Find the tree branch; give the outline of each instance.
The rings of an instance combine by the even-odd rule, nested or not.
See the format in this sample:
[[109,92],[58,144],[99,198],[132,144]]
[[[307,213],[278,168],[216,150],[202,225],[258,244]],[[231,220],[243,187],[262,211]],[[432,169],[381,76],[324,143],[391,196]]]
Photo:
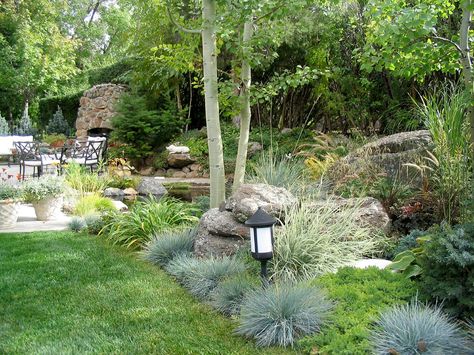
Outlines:
[[454,46],[461,54],[461,55],[465,55],[464,54],[460,46],[455,42],[447,38],[438,36],[433,36],[432,39],[437,40],[439,41],[448,43]]
[[203,31],[199,29],[188,29],[176,22],[172,15],[170,8],[170,1],[167,1],[167,7],[166,5],[168,15],[171,22],[174,25],[180,30],[186,33],[190,33],[199,34]]

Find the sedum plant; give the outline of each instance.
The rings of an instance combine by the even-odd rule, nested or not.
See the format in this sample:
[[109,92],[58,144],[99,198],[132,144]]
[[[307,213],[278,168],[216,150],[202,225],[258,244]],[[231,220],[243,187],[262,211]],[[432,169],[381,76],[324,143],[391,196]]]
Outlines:
[[306,201],[301,202],[301,206],[293,206],[285,213],[285,225],[276,230],[273,264],[273,278],[293,281],[304,279],[310,279],[327,272],[334,272],[339,268],[364,257],[382,250],[381,237],[371,229],[361,226],[358,222],[358,205],[349,205],[341,207],[331,200],[326,200],[322,205],[312,205]]
[[191,255],[193,248],[196,232],[196,228],[188,228],[184,229],[165,231],[154,236],[155,237],[146,244],[143,251],[143,257],[151,263],[164,267],[177,256],[186,255]]
[[252,291],[245,298],[241,307],[240,324],[237,329],[237,333],[243,335],[255,338],[258,346],[291,346],[299,338],[319,331],[327,318],[332,307],[332,303],[327,300],[323,292],[317,287],[299,284],[297,285],[273,285],[267,288]]
[[372,340],[374,347],[374,353],[382,355],[390,354],[411,355],[421,354],[425,353],[430,354],[463,354],[467,349],[467,341],[460,328],[453,320],[443,313],[440,307],[432,307],[421,304],[416,300],[404,305],[398,305],[382,313],[376,324],[376,328],[372,333]]
[[37,179],[33,179],[26,181],[23,185],[23,195],[26,202],[37,202],[46,198],[53,198],[61,196],[65,190],[64,181],[61,177],[51,176],[45,175]]

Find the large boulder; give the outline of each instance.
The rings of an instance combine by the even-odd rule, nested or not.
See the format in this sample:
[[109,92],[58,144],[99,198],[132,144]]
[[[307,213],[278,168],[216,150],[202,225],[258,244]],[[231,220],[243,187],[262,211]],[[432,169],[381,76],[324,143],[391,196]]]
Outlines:
[[[430,133],[426,130],[418,130],[420,131],[404,132],[384,137],[373,142],[367,144],[350,154],[341,161],[342,165],[346,164],[354,167],[363,169],[365,165],[364,161],[370,162],[381,168],[382,171],[389,177],[395,179],[400,179],[405,182],[417,185],[421,182],[414,170],[410,168],[405,164],[416,163],[425,157],[428,151],[432,150],[433,142]],[[338,169],[341,165],[337,164],[334,169]]]
[[168,155],[167,160],[168,165],[173,168],[182,168],[192,164],[195,163],[196,160],[191,157],[189,153],[174,153]]
[[320,207],[329,203],[334,205],[334,210],[340,210],[346,207],[352,208],[356,206],[358,207],[355,218],[359,225],[370,228],[375,232],[383,232],[387,234],[391,231],[391,220],[380,201],[371,197],[364,197],[362,198],[334,198],[330,200],[322,200],[311,203],[312,206],[316,208]]
[[235,254],[243,245],[248,247],[249,229],[245,225],[236,221],[232,213],[228,211],[221,211],[217,208],[213,208],[206,212],[202,217],[200,221],[194,247],[194,252],[197,257],[221,257],[225,255],[229,256]]
[[258,207],[262,207],[266,212],[277,218],[284,219],[285,210],[299,201],[286,189],[279,187],[271,186],[264,184],[242,184],[225,203],[225,209],[232,212],[235,218],[240,222],[244,222],[257,211]]
[[139,195],[144,196],[152,195],[158,199],[167,194],[167,190],[166,189],[161,182],[160,179],[152,177],[142,177],[142,178],[137,188],[138,192]]

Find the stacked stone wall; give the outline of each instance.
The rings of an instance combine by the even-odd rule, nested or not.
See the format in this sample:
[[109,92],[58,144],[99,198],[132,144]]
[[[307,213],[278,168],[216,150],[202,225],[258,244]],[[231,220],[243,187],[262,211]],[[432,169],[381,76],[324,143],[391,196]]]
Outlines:
[[113,129],[111,121],[113,116],[116,114],[116,104],[121,95],[127,90],[127,86],[112,84],[99,84],[84,92],[83,96],[80,100],[80,106],[76,123],[76,134],[78,138],[82,138],[87,137],[89,129]]

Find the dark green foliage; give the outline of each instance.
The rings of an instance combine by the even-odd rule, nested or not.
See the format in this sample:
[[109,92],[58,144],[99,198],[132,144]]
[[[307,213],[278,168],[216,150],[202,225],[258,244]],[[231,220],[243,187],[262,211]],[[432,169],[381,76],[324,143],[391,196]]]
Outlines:
[[246,268],[244,263],[240,260],[236,258],[226,257],[222,258],[196,259],[185,255],[181,255],[176,257],[168,263],[166,270],[171,274],[196,297],[202,300],[207,299],[220,282],[228,278],[236,276],[243,273]]
[[445,314],[439,306],[433,307],[420,304],[416,299],[409,304],[403,305],[397,305],[383,312],[377,322],[371,336],[375,350],[375,354],[382,355],[391,354],[410,355],[426,353],[431,354],[440,354],[451,355],[466,354],[467,348],[467,339],[456,322]]
[[70,132],[70,128],[68,124],[63,115],[62,110],[60,106],[58,106],[56,111],[46,127],[46,130],[48,134],[63,134],[67,136],[68,136]]
[[87,72],[89,85],[90,86],[107,83],[125,84],[129,83],[128,75],[132,68],[132,58],[126,58],[118,61],[111,65],[104,67],[91,69]]
[[201,195],[203,196],[199,196],[195,197],[193,201],[196,205],[203,213],[207,212],[210,208],[210,197],[205,195]]
[[40,121],[39,123],[41,127],[46,127],[50,119],[56,111],[58,106],[61,107],[63,115],[70,128],[71,127],[75,127],[75,123],[79,107],[80,99],[82,97],[84,90],[80,90],[72,94],[61,96],[56,96],[46,97],[39,100],[39,111]]
[[443,300],[443,307],[450,313],[459,317],[474,317],[474,224],[466,224],[453,227],[447,225],[443,225],[430,231],[431,241],[425,245],[425,251],[424,256],[421,260],[421,265],[424,271],[421,277],[421,288],[422,294],[425,298],[433,300]]
[[389,256],[391,258],[402,252],[415,248],[417,245],[417,238],[421,237],[427,234],[427,232],[421,231],[416,229],[412,231],[407,235],[403,237],[399,240],[394,248],[390,251]]
[[148,109],[145,98],[132,95],[122,95],[117,107],[118,113],[113,119],[113,125],[115,129],[113,133],[114,139],[129,145],[127,152],[130,159],[142,161],[154,153],[156,149],[170,140],[171,137],[177,133],[182,126],[182,123],[176,111],[170,107],[164,108],[158,111]]
[[361,269],[343,268],[334,274],[327,274],[316,280],[315,284],[324,287],[328,292],[328,297],[335,301],[336,305],[333,314],[328,318],[329,325],[323,328],[321,333],[301,340],[299,344],[305,353],[309,353],[313,348],[317,348],[323,354],[354,355],[371,353],[370,335],[369,326],[377,317],[380,312],[392,305],[408,302],[416,293],[415,284],[401,275],[385,270],[380,270],[376,268]]
[[241,276],[241,277],[232,278],[224,281],[218,285],[212,294],[212,305],[223,314],[230,316],[239,314],[240,312],[241,305],[245,296],[257,287],[255,283],[248,277]]
[[35,129],[33,128],[31,120],[28,111],[25,110],[22,115],[18,124],[15,131],[16,135],[24,136],[31,135],[35,134]]
[[160,233],[145,245],[143,253],[144,258],[154,264],[164,267],[174,258],[181,255],[191,255],[193,248],[196,229],[191,229],[171,230]]
[[5,118],[0,114],[0,136],[5,136],[9,135],[10,131],[8,124]]
[[136,189],[140,182],[140,178],[134,176],[132,177],[120,177],[114,176],[108,181],[107,186],[109,187],[123,189],[121,190],[128,188],[132,188]]
[[240,324],[237,330],[239,334],[255,338],[258,346],[291,346],[300,337],[320,331],[321,327],[325,322],[332,307],[332,303],[326,299],[325,295],[317,286],[298,285],[272,285],[265,288],[259,288],[249,293],[244,299],[241,308]]

